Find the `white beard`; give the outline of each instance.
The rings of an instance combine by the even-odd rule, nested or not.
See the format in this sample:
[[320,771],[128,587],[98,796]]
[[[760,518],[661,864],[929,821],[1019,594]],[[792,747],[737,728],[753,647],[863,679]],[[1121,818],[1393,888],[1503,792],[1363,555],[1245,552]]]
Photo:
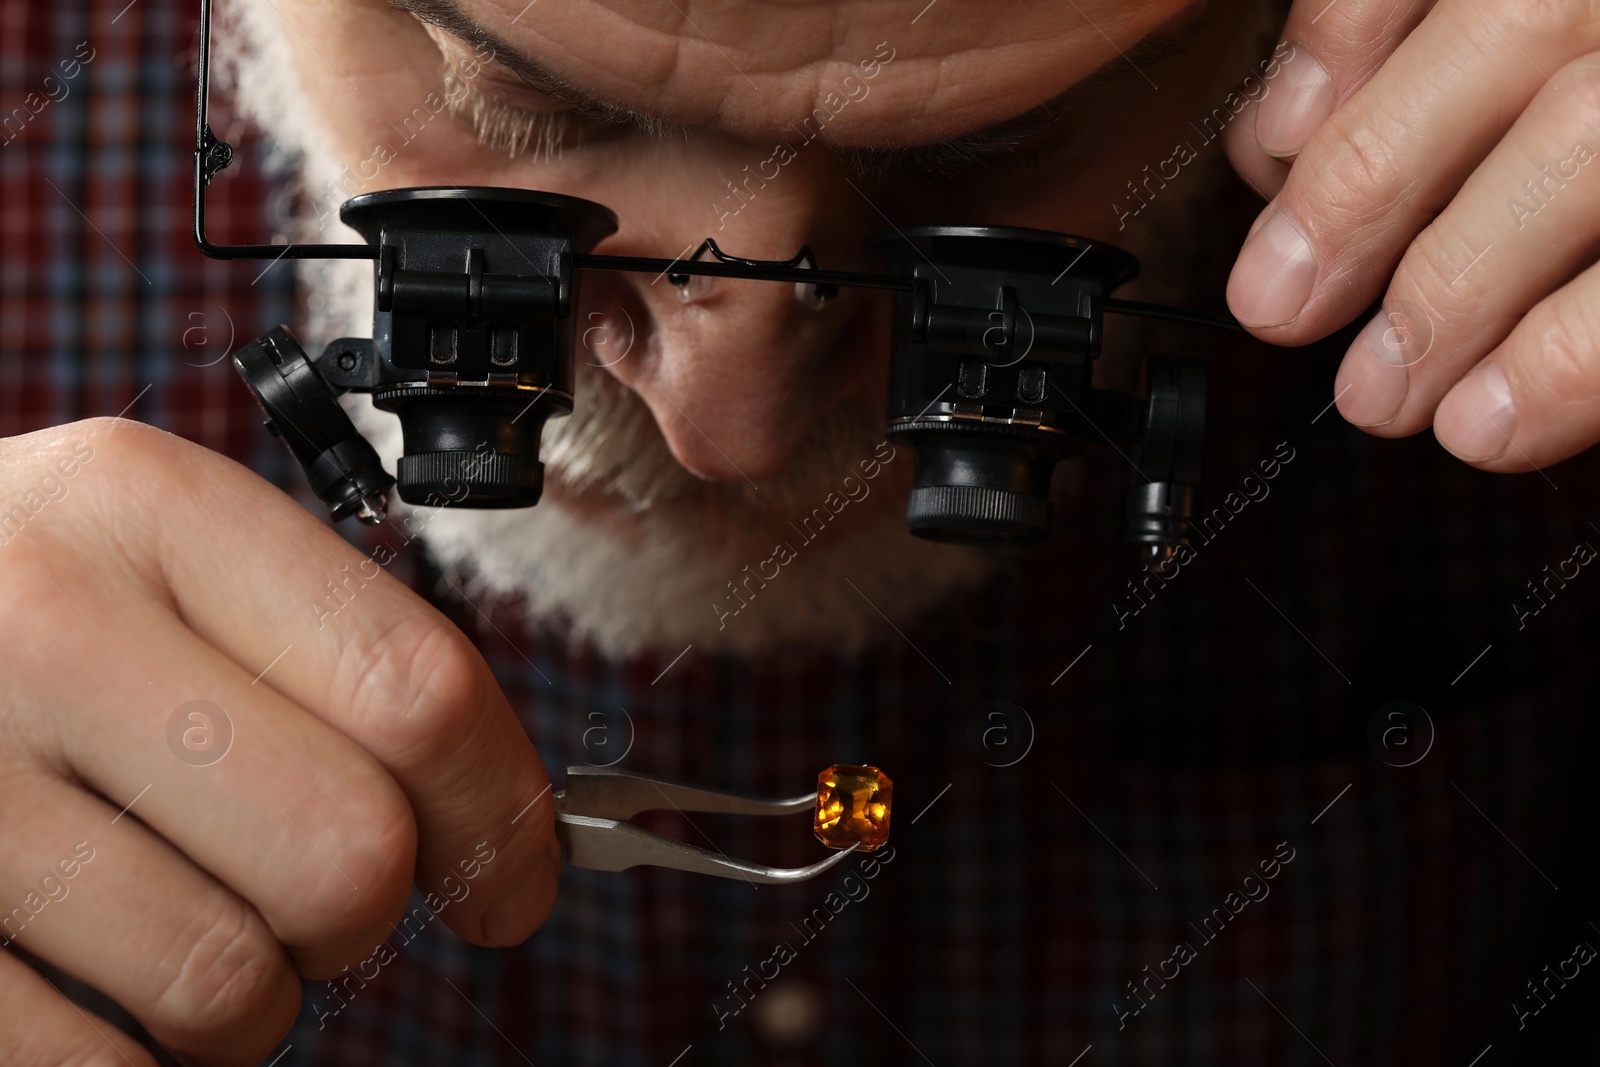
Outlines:
[[[484,610],[484,597],[519,599],[529,621],[544,624],[615,659],[650,650],[675,654],[690,644],[704,652],[751,655],[786,646],[851,655],[881,640],[899,640],[892,630],[957,592],[981,584],[1006,554],[923,541],[908,534],[902,512],[912,453],[902,444],[890,464],[896,474],[872,485],[870,519],[867,501],[849,504],[850,529],[827,529],[811,544],[788,532],[866,461],[883,438],[882,412],[863,410],[860,399],[825,416],[784,472],[759,486],[702,482],[674,460],[645,403],[608,373],[591,366],[580,349],[576,362],[575,411],[544,429],[547,499],[532,510],[421,509],[393,500],[392,517],[416,530],[448,577]],[[267,5],[246,1],[227,4],[218,56],[241,110],[275,140],[280,165],[297,173],[303,192],[338,189],[338,167],[320,135],[317,110],[297,84],[281,27]],[[305,261],[299,277],[309,295],[308,353],[338,336],[371,335],[372,265],[362,261]],[[1193,203],[1213,185],[1196,173],[1189,197],[1172,197],[1141,231],[1162,252],[1154,261],[1180,271],[1184,256],[1174,254]],[[399,420],[374,408],[368,395],[350,394],[344,406],[392,472],[402,451]],[[312,204],[291,226],[295,239],[360,243],[360,237],[337,221],[337,203]],[[595,525],[547,492],[553,487],[603,493],[625,521]],[[745,579],[781,540],[793,545],[796,555],[770,582],[746,586]],[[1118,295],[1174,299],[1161,280]],[[754,593],[735,617],[723,614],[742,604],[730,590],[730,581]],[[1123,347],[1142,351],[1143,330],[1126,330]],[[1078,481],[1075,468],[1057,486]]]

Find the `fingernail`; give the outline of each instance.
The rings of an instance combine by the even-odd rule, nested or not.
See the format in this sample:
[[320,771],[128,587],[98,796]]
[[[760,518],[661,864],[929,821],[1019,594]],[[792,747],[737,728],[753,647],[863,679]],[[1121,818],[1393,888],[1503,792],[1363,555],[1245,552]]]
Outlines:
[[1445,448],[1462,460],[1479,461],[1493,459],[1504,453],[1516,428],[1518,416],[1508,381],[1498,365],[1489,362],[1468,374],[1442,401],[1436,413],[1434,426],[1436,437]]
[[1328,73],[1307,49],[1297,48],[1293,59],[1286,63],[1257,108],[1255,119],[1255,135],[1259,145],[1269,155],[1279,157],[1297,154],[1310,136],[1333,112],[1337,97],[1337,89]]
[[1408,365],[1417,361],[1410,350],[1415,347],[1414,337],[1396,331],[1388,311],[1380,311],[1356,337],[1341,364],[1334,383],[1336,403],[1342,417],[1357,427],[1374,427],[1386,425],[1396,418],[1407,394],[1409,385]]
[[557,895],[561,870],[561,858],[558,846],[553,853],[542,854],[534,860],[532,870],[502,896],[491,903],[482,914],[482,926],[485,945],[504,946],[518,944],[525,940],[545,922],[554,906]]
[[1246,242],[1234,267],[1227,286],[1227,301],[1240,322],[1252,328],[1281,325],[1294,319],[1310,297],[1317,277],[1318,266],[1309,244],[1283,211],[1272,208],[1272,214]]

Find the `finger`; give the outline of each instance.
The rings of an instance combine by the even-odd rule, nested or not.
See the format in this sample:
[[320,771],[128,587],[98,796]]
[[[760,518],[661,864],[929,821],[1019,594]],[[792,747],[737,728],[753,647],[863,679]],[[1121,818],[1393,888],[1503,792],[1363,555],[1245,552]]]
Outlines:
[[[7,771],[0,780],[0,810],[29,813],[8,822],[5,859],[0,871],[0,897],[9,909],[0,915],[0,943],[23,948],[101,990],[133,1014],[165,1048],[209,1062],[256,1063],[293,1025],[300,1006],[300,984],[281,946],[255,910],[209,878],[139,822],[57,778],[33,771]],[[0,1063],[59,1062],[0,1057]]]
[[1589,49],[1596,30],[1576,13],[1585,4],[1524,4],[1518,0],[1445,0],[1397,47],[1389,61],[1315,132],[1302,150],[1284,188],[1263,214],[1264,223],[1245,246],[1228,282],[1228,298],[1233,311],[1257,336],[1281,344],[1305,344],[1342,326],[1376,299],[1410,241],[1444,207],[1546,81],[1541,69],[1553,71]]
[[[369,955],[404,909],[412,879],[415,830],[407,800],[385,770],[341,733],[265,686],[252,686],[250,675],[194,635],[166,609],[140,597],[123,576],[74,574],[57,560],[39,558],[52,548],[42,539],[13,544],[4,595],[7,617],[31,619],[49,639],[29,648],[26,639],[0,648],[0,671],[19,692],[52,694],[52,731],[34,740],[39,752],[145,823],[259,911],[278,940],[289,946],[299,967],[308,977],[324,977]],[[200,729],[229,731],[226,747],[193,760],[181,735]],[[102,670],[73,671],[70,666],[99,657],[107,660]]]
[[1443,398],[1433,421],[1439,443],[1456,455],[1488,470],[1512,472],[1542,468],[1600,442],[1600,266],[1595,266],[1533,308],[1501,346],[1482,361]]
[[[1414,433],[1430,424],[1442,396],[1475,364],[1506,337],[1523,313],[1595,260],[1600,216],[1600,127],[1592,117],[1600,112],[1600,53],[1574,61],[1556,73],[1444,211],[1409,246],[1391,282],[1381,312],[1351,346],[1334,384],[1339,408],[1347,420],[1389,437]],[[1402,345],[1396,327],[1413,331],[1413,344]]]
[[[1261,152],[1256,144],[1252,130],[1255,118],[1265,97],[1250,99],[1251,86],[1248,80],[1235,88],[1234,92],[1244,98],[1246,102],[1235,122],[1225,128],[1223,139],[1224,151],[1239,177],[1264,200],[1271,200],[1281,190],[1290,172],[1290,163]],[[1271,92],[1270,82],[1257,81],[1256,92]]]
[[41,976],[8,952],[0,952],[0,1000],[7,1008],[0,1016],[0,1064],[71,1064],[77,1067],[156,1067],[156,1062],[141,1046],[111,1024],[79,1008]]
[[1325,120],[1382,66],[1433,5],[1433,0],[1296,0],[1274,55],[1282,64],[1282,75],[1270,84],[1251,126],[1244,128],[1259,153],[1270,158],[1292,158]]
[[[145,433],[138,447],[152,453],[139,467],[164,470],[171,483],[149,486],[134,518],[119,514],[117,523],[145,522],[161,551],[137,564],[144,574],[161,574],[188,625],[250,673],[271,687],[344,733],[388,769],[412,803],[418,832],[417,882],[425,889],[447,895],[472,870],[471,892],[449,908],[444,919],[458,934],[480,944],[514,944],[533,931],[553,906],[560,861],[547,774],[479,652],[448,620],[381,569],[386,556],[368,559],[246,469],[174,437]],[[248,523],[229,522],[227,516],[248,516]]]

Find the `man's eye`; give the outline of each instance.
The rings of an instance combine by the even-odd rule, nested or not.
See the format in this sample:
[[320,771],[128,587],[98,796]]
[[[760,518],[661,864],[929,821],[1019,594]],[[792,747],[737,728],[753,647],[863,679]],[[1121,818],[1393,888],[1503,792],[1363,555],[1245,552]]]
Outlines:
[[[559,157],[564,147],[617,137],[621,131],[593,120],[533,90],[514,88],[507,90],[484,84],[482,78],[468,79],[453,67],[445,76],[445,97],[453,114],[470,126],[483,146],[515,157],[525,154],[545,160]],[[531,95],[531,107],[523,98]]]
[[933,146],[887,150],[881,154],[888,166],[935,183],[956,182],[990,185],[1002,185],[1028,180],[1053,167],[1081,141],[1081,130],[1071,123],[1052,120],[1023,126],[1003,134],[988,134],[957,138]]
[[599,140],[612,133],[604,124],[575,112],[567,102],[537,89],[501,70],[493,50],[482,43],[474,45],[432,23],[422,22],[422,28],[435,43],[444,62],[443,95],[452,118],[471,129],[482,146],[516,157],[527,153],[542,159],[558,158],[565,146]]
[[1067,126],[1019,145],[1003,147],[986,153],[982,160],[983,165],[1003,176],[1009,173],[1014,174],[1031,175],[1050,168],[1065,156],[1078,140],[1073,129]]

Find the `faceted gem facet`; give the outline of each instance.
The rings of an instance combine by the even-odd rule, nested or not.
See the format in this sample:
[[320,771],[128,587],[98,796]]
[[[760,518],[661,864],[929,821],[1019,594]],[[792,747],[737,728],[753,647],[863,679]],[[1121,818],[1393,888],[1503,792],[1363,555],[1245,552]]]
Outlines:
[[884,845],[888,840],[892,786],[891,780],[878,768],[865,765],[832,765],[819,774],[814,831],[820,841],[831,848],[843,849],[859,843],[859,851],[872,851]]

